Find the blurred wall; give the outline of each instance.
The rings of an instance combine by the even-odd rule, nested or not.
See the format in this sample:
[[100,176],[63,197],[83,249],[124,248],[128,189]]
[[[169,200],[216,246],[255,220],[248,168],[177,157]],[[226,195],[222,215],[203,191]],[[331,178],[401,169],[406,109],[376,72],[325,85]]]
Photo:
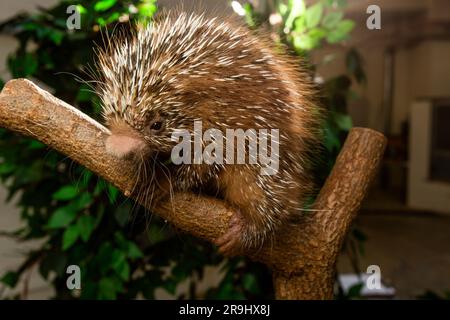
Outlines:
[[[356,26],[351,38],[347,44],[358,49],[364,60],[368,81],[366,85],[353,87],[359,96],[350,102],[350,112],[354,119],[355,125],[369,127],[393,134],[399,134],[402,129],[402,125],[408,120],[412,102],[416,99],[425,97],[430,98],[450,97],[450,41],[450,0],[350,0],[347,16],[356,21]],[[317,62],[326,54],[332,53],[337,56],[333,62],[318,69],[325,78],[337,75],[345,71],[345,50],[335,46],[331,46],[319,51],[316,55]],[[389,51],[393,54],[393,76],[392,99],[391,104],[384,100],[386,72],[388,71],[384,66],[386,57]],[[378,5],[381,9],[381,30],[370,30],[366,27],[367,7],[373,4]]]
[[[23,1],[5,0],[0,1],[0,21],[3,21],[11,17],[20,12],[31,11],[35,9],[38,6],[45,7],[50,6],[58,1],[56,0],[31,0]],[[6,68],[6,59],[8,54],[13,51],[16,46],[16,42],[10,37],[0,35],[0,76],[4,79],[10,78]]]

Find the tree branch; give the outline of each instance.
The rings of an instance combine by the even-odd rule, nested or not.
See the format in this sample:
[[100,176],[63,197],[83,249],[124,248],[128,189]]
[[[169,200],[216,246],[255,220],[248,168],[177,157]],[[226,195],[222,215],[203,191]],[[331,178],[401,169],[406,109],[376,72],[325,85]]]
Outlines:
[[[332,299],[335,264],[344,239],[377,170],[384,151],[385,139],[383,135],[370,129],[355,128],[350,133],[332,172],[318,197],[314,206],[315,212],[307,215],[294,225],[285,226],[275,237],[274,241],[249,257],[269,266],[273,272],[276,297],[283,299]],[[107,129],[73,107],[58,99],[26,79],[8,81],[0,95],[0,126],[39,140],[76,161],[112,183],[128,197],[136,184],[133,166],[128,162],[109,156],[105,149],[105,140],[109,133]],[[175,193],[172,203],[162,203],[153,211],[180,229],[201,238],[212,241],[226,231],[232,212],[223,201],[214,198],[186,193]]]

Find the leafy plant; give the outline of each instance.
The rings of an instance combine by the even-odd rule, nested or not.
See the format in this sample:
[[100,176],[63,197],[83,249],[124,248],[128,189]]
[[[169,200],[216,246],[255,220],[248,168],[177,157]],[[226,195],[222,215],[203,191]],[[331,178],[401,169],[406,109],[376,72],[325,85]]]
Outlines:
[[[37,266],[42,277],[52,284],[57,299],[132,299],[140,296],[150,299],[154,298],[156,289],[162,289],[179,298],[199,298],[196,288],[197,280],[203,277],[205,266],[219,266],[224,276],[218,287],[208,289],[203,298],[272,298],[271,276],[265,267],[241,258],[224,260],[211,245],[189,236],[180,234],[165,223],[121,195],[118,190],[100,178],[37,141],[0,129],[0,178],[8,191],[8,201],[14,201],[20,210],[23,228],[3,234],[22,242],[40,239],[42,244],[28,253],[19,268],[2,275],[0,281],[7,287],[17,287],[21,280],[26,281],[25,273]],[[88,0],[82,1],[66,0],[49,9],[43,9],[36,15],[20,15],[0,25],[1,32],[11,34],[19,41],[19,48],[8,58],[8,67],[13,78],[26,77],[39,81],[52,89],[52,93],[99,120],[100,103],[97,96],[90,90],[89,83],[77,80],[87,77],[79,70],[94,64],[94,44],[103,45],[102,35],[130,21],[151,19],[156,11],[156,0]],[[310,51],[320,47],[324,42],[336,43],[346,39],[353,25],[351,21],[342,18],[342,1],[321,1],[309,8],[301,1],[276,1],[276,12],[281,18],[281,24],[273,26],[272,30],[279,36],[277,42],[287,44],[294,53],[309,58]],[[342,136],[351,126],[351,119],[344,113],[352,79],[363,79],[359,56],[354,51],[348,58],[349,74],[328,81],[322,86],[324,99],[331,112],[326,127],[326,146],[332,160],[340,147]],[[82,272],[82,291],[69,291],[66,286],[66,267],[73,264],[78,265]],[[244,7],[248,24],[255,28],[268,23],[270,15],[258,12],[248,2]],[[67,8],[74,4],[81,16],[81,30],[67,31]],[[182,292],[176,291],[180,283],[189,283],[189,290]],[[331,164],[320,172],[324,177]]]
[[[346,6],[346,0],[319,0],[308,7],[304,0],[261,0],[257,9],[249,2],[244,3],[239,13],[244,15],[249,26],[253,28],[261,28],[269,30],[271,37],[276,42],[287,47],[290,52],[303,58],[311,72],[311,76],[315,79],[321,79],[317,73],[317,64],[313,64],[311,54],[325,45],[337,45],[348,39],[355,25],[353,21],[345,18],[343,10]],[[354,82],[361,83],[365,82],[365,74],[362,66],[363,62],[361,57],[355,49],[349,49],[346,55],[346,61],[347,73],[329,79],[323,83],[318,83],[322,99],[321,104],[328,109],[328,116],[324,125],[324,143],[326,150],[324,157],[324,166],[320,166],[317,173],[320,181],[324,181],[332,167],[348,131],[352,128],[352,120],[347,111],[347,101],[352,97],[351,86]],[[331,62],[335,57],[327,56],[318,64],[326,64]]]
[[[148,298],[154,298],[156,288],[162,288],[175,295],[177,285],[195,275],[200,279],[205,265],[217,265],[223,261],[211,246],[190,237],[178,234],[157,217],[153,217],[121,195],[118,190],[93,174],[37,141],[15,135],[0,128],[0,178],[8,190],[8,201],[14,200],[20,209],[23,227],[6,235],[23,242],[38,239],[43,240],[43,244],[28,254],[19,269],[3,274],[0,282],[9,287],[16,287],[26,271],[37,265],[41,276],[51,283],[55,290],[56,298],[72,298],[95,299],[134,298],[139,295]],[[52,9],[42,10],[36,15],[22,15],[14,18],[1,26],[3,32],[9,32],[19,41],[20,46],[8,60],[9,69],[13,78],[25,77],[32,78],[50,87],[56,96],[78,107],[95,118],[99,118],[99,100],[90,90],[87,83],[76,81],[81,77],[80,68],[92,65],[94,58],[94,44],[103,45],[100,29],[111,29],[120,21],[151,18],[156,10],[156,4],[154,0],[137,1],[93,0],[89,1],[63,1]],[[72,264],[79,265],[82,272],[82,291],[77,293],[69,291],[66,286],[66,267]],[[69,33],[66,28],[67,10],[68,5],[76,5],[81,15],[81,29]],[[33,49],[29,50],[31,42],[36,44]]]

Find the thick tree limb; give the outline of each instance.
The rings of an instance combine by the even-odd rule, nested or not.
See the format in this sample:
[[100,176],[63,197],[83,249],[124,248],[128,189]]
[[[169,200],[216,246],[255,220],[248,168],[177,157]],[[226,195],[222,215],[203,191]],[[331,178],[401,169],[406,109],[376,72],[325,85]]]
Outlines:
[[[272,244],[268,244],[257,253],[253,254],[251,258],[264,263],[273,270],[274,283],[277,299],[330,299],[333,295],[333,285],[336,260],[344,239],[377,170],[385,147],[385,139],[383,135],[370,129],[355,128],[350,133],[332,172],[318,197],[314,207],[317,211],[310,214],[297,224],[288,226],[279,232]],[[133,168],[130,163],[113,158],[106,153],[104,142],[109,133],[107,129],[71,106],[56,98],[27,80],[20,79],[8,82],[0,95],[0,126],[37,139],[71,158],[114,184],[126,195],[130,195],[135,185]],[[153,211],[182,230],[212,242],[225,231],[232,213],[225,203],[217,199],[186,193],[176,193],[172,204],[164,203]]]

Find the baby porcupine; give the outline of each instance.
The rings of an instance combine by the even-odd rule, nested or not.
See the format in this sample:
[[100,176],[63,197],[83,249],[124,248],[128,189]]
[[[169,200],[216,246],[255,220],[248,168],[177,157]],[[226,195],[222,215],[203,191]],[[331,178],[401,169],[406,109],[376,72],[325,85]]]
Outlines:
[[[299,63],[271,46],[269,41],[236,23],[202,15],[170,12],[147,26],[136,26],[130,36],[122,36],[112,40],[109,46],[99,54],[98,65],[101,76],[98,92],[102,100],[104,117],[112,133],[106,142],[107,151],[118,157],[129,158],[135,161],[146,201],[153,203],[169,196],[172,191],[200,190],[220,196],[235,210],[228,231],[215,241],[222,253],[232,255],[260,248],[280,226],[302,213],[306,199],[311,195],[312,179],[307,169],[313,146],[318,144],[318,127],[320,113],[313,101],[313,86],[307,73],[302,71]],[[193,133],[194,121],[202,121],[203,130],[214,128],[224,132],[228,129],[279,129],[279,169],[275,175],[262,175],[260,164],[187,164],[175,165],[168,160],[176,143],[171,134],[183,128]]]

